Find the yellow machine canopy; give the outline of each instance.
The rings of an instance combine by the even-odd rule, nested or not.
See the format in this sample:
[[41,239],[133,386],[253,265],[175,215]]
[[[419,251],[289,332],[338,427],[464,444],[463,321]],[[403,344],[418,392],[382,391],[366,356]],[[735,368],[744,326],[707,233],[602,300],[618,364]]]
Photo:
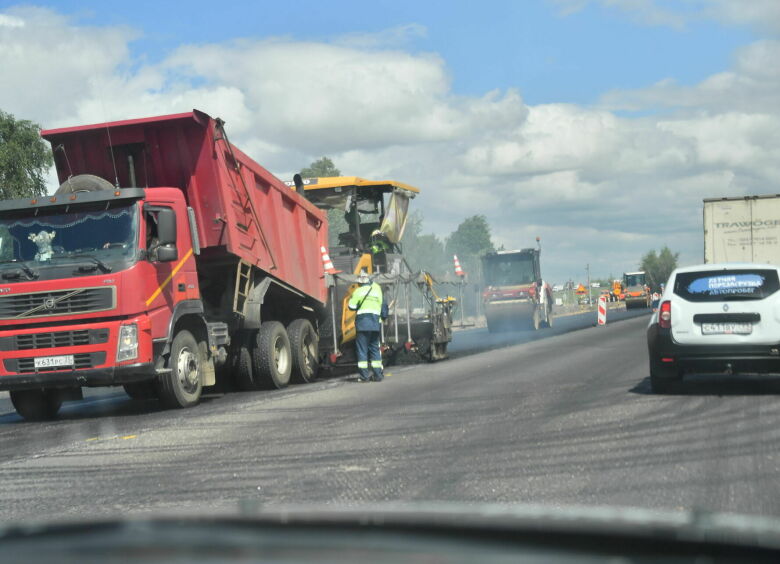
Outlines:
[[[343,211],[348,234],[342,238],[342,243],[362,247],[368,242],[372,233],[378,230],[392,243],[398,243],[402,238],[408,214],[409,201],[420,192],[417,188],[397,181],[383,180],[376,181],[355,177],[327,177],[302,180],[307,199],[322,209]],[[350,234],[355,240],[349,240]]]

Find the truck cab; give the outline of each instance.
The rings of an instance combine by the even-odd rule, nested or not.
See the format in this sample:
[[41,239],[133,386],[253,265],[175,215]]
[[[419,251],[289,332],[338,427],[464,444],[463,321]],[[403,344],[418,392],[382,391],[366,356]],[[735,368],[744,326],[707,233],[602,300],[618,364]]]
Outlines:
[[[63,400],[81,396],[81,386],[125,385],[129,393],[140,392],[144,383],[154,379],[167,368],[161,362],[163,349],[170,345],[171,322],[188,311],[201,310],[191,233],[188,223],[176,219],[189,217],[181,190],[170,188],[127,188],[59,193],[49,197],[0,202],[0,318],[4,326],[0,334],[0,389],[11,391],[12,400],[19,413],[31,419],[46,418],[54,414]],[[189,389],[203,384],[200,380],[188,384]]]

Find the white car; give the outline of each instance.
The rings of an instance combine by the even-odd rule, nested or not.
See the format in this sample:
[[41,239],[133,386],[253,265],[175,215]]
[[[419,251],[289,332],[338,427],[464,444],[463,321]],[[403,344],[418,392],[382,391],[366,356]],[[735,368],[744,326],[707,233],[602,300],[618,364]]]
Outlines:
[[711,373],[780,373],[780,268],[765,264],[737,263],[722,263],[680,268],[673,271],[665,287],[657,311],[653,313],[647,331],[651,384],[655,392],[670,391],[686,372]]

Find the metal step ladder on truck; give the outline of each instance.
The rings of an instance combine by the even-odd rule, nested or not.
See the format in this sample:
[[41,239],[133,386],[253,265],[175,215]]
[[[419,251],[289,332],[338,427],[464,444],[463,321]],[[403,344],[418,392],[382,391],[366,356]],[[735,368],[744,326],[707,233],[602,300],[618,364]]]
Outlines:
[[215,385],[218,377],[233,377],[242,388],[281,388],[293,378],[305,382],[316,376],[318,358],[317,327],[327,302],[320,248],[328,243],[326,215],[230,143],[222,122],[199,111],[173,115],[45,131],[41,135],[51,143],[61,186],[53,196],[0,202],[0,390],[8,390],[17,412],[27,419],[53,418],[63,400],[80,398],[83,386],[122,386],[134,398],[158,398],[169,407],[187,407],[198,403],[204,387]]
[[482,297],[487,325],[489,333],[529,328],[536,331],[541,327],[552,327],[553,319],[552,315],[553,297],[551,286],[541,278],[540,259],[541,247],[491,253],[483,256],[482,261],[485,288]]
[[[316,205],[331,214],[330,256],[335,268],[326,277],[329,294],[329,308],[325,320],[320,327],[321,346],[329,352],[322,359],[328,367],[355,363],[355,313],[346,308],[352,293],[357,287],[357,276],[363,271],[369,273],[373,281],[381,284],[389,309],[389,317],[384,324],[382,338],[384,357],[391,362],[401,353],[416,353],[426,361],[435,361],[447,358],[447,345],[452,339],[452,313],[457,301],[449,296],[440,297],[436,292],[434,278],[425,271],[413,271],[403,256],[401,242],[411,201],[419,193],[418,189],[405,183],[389,180],[370,180],[357,177],[331,177],[302,179],[298,175],[290,184]],[[414,307],[419,302],[423,307]]]

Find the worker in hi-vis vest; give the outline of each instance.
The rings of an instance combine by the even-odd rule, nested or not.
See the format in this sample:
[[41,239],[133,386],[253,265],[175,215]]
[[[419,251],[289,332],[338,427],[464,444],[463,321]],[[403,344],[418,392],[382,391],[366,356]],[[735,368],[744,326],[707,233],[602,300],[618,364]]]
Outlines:
[[387,318],[388,308],[384,301],[381,285],[372,282],[366,271],[362,271],[356,281],[361,285],[354,290],[348,304],[349,309],[356,312],[355,326],[357,331],[356,344],[359,376],[358,381],[363,382],[368,382],[372,380],[369,371],[369,365],[373,374],[373,380],[378,382],[383,380],[383,369],[380,346],[381,320]]

